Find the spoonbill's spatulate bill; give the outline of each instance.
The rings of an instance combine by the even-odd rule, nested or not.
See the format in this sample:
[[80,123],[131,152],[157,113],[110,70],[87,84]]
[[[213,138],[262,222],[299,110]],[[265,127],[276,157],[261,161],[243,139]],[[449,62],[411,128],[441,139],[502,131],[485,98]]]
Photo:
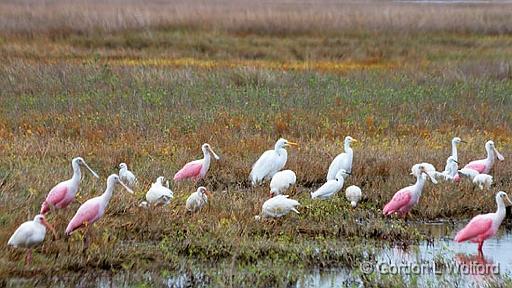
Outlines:
[[55,231],[53,227],[47,222],[44,215],[39,214],[31,221],[25,222],[19,226],[13,234],[8,241],[8,245],[18,248],[28,248],[27,254],[25,260],[26,264],[29,264],[31,262],[32,254],[32,248],[39,245],[44,241],[47,229],[50,229],[55,236]]
[[299,211],[295,208],[301,204],[297,201],[292,199],[288,199],[288,195],[278,195],[265,201],[262,207],[261,216],[259,215],[255,216],[255,219],[258,220],[262,218],[277,218],[282,217],[286,215],[291,211],[295,212],[295,213],[299,214]]
[[270,189],[271,197],[281,194],[284,194],[291,186],[295,185],[296,181],[296,174],[291,170],[284,170],[278,172],[274,174],[270,183]]
[[173,193],[169,187],[164,186],[164,178],[165,177],[161,176],[157,178],[155,183],[153,183],[151,187],[146,194],[146,200],[148,204],[156,206],[169,204],[173,197]]
[[220,160],[220,157],[214,152],[209,144],[205,143],[201,147],[204,157],[203,159],[192,161],[188,163],[180,170],[175,174],[174,179],[175,181],[179,181],[187,179],[198,180],[204,178],[206,174],[209,169],[212,155],[216,160]]
[[129,170],[128,171],[128,167],[126,163],[120,163],[119,166],[119,174],[120,180],[128,186],[133,189],[135,186],[137,182],[137,180],[134,174]]
[[277,141],[273,150],[268,150],[263,153],[257,161],[253,164],[252,169],[250,173],[250,178],[253,186],[259,184],[265,180],[270,180],[274,174],[283,169],[286,164],[287,160],[287,152],[285,147],[290,146],[298,146],[298,143],[291,142],[282,138]]
[[[487,154],[487,158],[479,160],[472,161],[463,168],[469,168],[474,170],[481,174],[489,174],[495,162],[496,158],[503,162],[504,158],[497,150],[493,141],[490,140],[486,142],[485,147]],[[456,177],[454,181],[460,181],[460,177]]]
[[[329,167],[326,179],[327,181],[331,180],[335,180],[337,172],[342,169],[350,173],[352,172],[353,154],[353,150],[351,147],[352,142],[358,142],[350,136],[346,136],[344,140],[344,153],[339,154],[331,163]],[[349,174],[344,174],[345,179]]]
[[362,196],[362,192],[360,188],[357,186],[353,185],[348,187],[347,188],[345,191],[346,199],[350,202],[352,207],[356,207],[359,201],[361,200]]
[[419,174],[415,174],[417,180],[415,184],[404,188],[395,193],[395,194],[388,204],[386,204],[383,210],[383,215],[390,215],[396,213],[401,216],[405,217],[410,210],[417,204],[421,195],[427,177],[427,175],[434,184],[438,183],[427,171],[425,167],[419,164],[418,168]]
[[83,226],[89,226],[93,224],[103,216],[111,198],[116,184],[119,184],[126,189],[126,191],[133,194],[133,191],[121,181],[118,175],[113,174],[108,177],[107,182],[107,187],[105,191],[102,195],[92,198],[88,200],[80,206],[75,215],[71,220],[68,225],[65,231],[66,235],[69,235],[78,229]]
[[344,177],[350,173],[348,172],[343,169],[342,169],[338,171],[336,175],[335,180],[329,180],[314,192],[311,193],[311,198],[314,199],[327,199],[331,197],[341,190],[344,184]]
[[73,175],[71,179],[61,182],[51,189],[45,200],[42,205],[40,212],[41,214],[45,214],[49,211],[51,207],[58,209],[65,208],[72,202],[73,202],[78,191],[81,178],[81,173],[80,166],[85,166],[96,178],[100,178],[86,163],[83,158],[77,157],[72,160]]
[[481,214],[474,217],[462,230],[458,232],[454,240],[458,242],[470,241],[474,243],[478,243],[478,251],[482,251],[484,241],[495,235],[498,229],[506,215],[505,202],[510,205],[512,204],[506,192],[500,191],[495,196],[497,206],[497,210],[495,213]]
[[186,201],[186,209],[191,212],[195,212],[199,210],[203,207],[208,203],[208,197],[212,197],[212,194],[204,187],[202,186],[198,188],[196,192],[194,192],[190,195]]

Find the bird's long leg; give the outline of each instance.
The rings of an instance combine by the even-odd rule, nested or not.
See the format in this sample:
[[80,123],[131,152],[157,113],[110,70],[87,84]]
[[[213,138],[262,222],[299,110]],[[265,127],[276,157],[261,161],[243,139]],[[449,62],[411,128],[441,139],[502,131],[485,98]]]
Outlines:
[[478,245],[478,252],[483,254],[482,248],[483,246],[483,241],[480,241]]
[[25,265],[27,266],[31,264],[32,260],[32,250],[33,249],[29,248],[26,255],[25,260]]
[[87,220],[83,224],[85,228],[85,231],[83,239],[83,253],[86,253],[87,249],[88,249],[90,240],[89,237],[89,232],[91,224],[90,226]]

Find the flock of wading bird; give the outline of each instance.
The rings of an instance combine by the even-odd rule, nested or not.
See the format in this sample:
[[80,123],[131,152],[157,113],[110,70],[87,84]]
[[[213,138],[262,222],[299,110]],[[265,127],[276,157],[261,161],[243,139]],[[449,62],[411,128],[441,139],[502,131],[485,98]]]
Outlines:
[[[409,212],[418,202],[427,179],[436,185],[438,181],[459,182],[463,178],[467,178],[481,189],[489,189],[493,180],[492,176],[488,175],[497,159],[504,160],[503,156],[498,152],[493,141],[485,142],[486,159],[472,161],[459,170],[458,165],[457,145],[465,142],[456,136],[451,142],[452,151],[446,162],[445,170],[439,173],[432,164],[422,163],[412,166],[412,173],[417,179],[415,184],[399,190],[382,210],[384,215],[397,214],[405,218]],[[298,201],[287,198],[286,191],[296,183],[296,174],[290,170],[283,170],[287,161],[287,152],[286,147],[299,145],[282,138],[275,143],[274,149],[265,151],[254,164],[250,173],[250,179],[253,186],[261,184],[266,181],[270,181],[270,198],[264,202],[261,213],[255,219],[282,217],[291,211],[299,213],[296,207],[300,205]],[[65,208],[74,201],[78,191],[81,178],[81,165],[89,170],[95,177],[100,178],[86,163],[82,157],[72,159],[73,175],[71,179],[62,182],[53,187],[42,204],[40,212],[35,218],[20,225],[8,241],[9,246],[28,248],[26,263],[30,263],[32,248],[43,242],[48,227],[56,237],[54,228],[46,221],[45,215],[49,212]],[[120,184],[126,191],[133,193],[132,188],[137,185],[137,179],[125,163],[121,163],[119,173],[110,175],[107,180],[107,187],[104,193],[83,203],[69,223],[65,231],[67,236],[82,227],[86,228],[84,239],[84,248],[88,246],[87,234],[91,226],[104,215],[116,184]],[[506,193],[501,191],[496,194],[497,212],[475,216],[455,237],[455,241],[471,241],[479,244],[477,249],[481,252],[484,240],[495,235],[505,215],[505,200],[512,205]],[[331,163],[327,172],[326,183],[310,194],[313,199],[329,199],[338,193],[343,187],[345,179],[351,175],[354,154],[351,144],[357,141],[348,135],[344,140],[344,153],[339,154]],[[175,174],[174,181],[190,179],[196,181],[205,177],[210,166],[211,158],[220,159],[209,144],[202,144],[204,158],[190,162]],[[138,206],[147,208],[168,204],[173,198],[173,193],[169,188],[169,181],[164,182],[166,178],[159,176],[146,194],[146,200]],[[197,212],[206,204],[211,194],[206,187],[201,186],[187,198],[186,207],[190,212]],[[356,186],[351,186],[346,189],[346,198],[354,208],[362,197],[361,189]]]

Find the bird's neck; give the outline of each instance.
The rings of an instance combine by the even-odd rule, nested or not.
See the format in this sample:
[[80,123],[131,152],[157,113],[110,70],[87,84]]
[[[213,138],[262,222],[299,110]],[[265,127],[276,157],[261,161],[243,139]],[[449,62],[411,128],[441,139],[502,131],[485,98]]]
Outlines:
[[352,154],[353,151],[351,147],[349,142],[345,142],[344,145],[344,152],[348,154]]
[[493,149],[491,148],[486,148],[487,152],[487,158],[486,160],[491,163],[494,163],[496,156]]
[[496,214],[498,219],[497,219],[501,224],[501,221],[505,218],[506,214],[506,209],[505,205],[503,201],[499,201],[502,199],[498,199],[500,200],[497,200],[497,209]]
[[275,149],[275,150],[279,157],[280,156],[285,155],[287,154],[287,150],[281,147],[277,148],[279,147],[275,147],[278,149]]
[[102,201],[105,205],[106,206],[109,202],[113,194],[115,183],[109,182],[107,183],[107,187],[105,191],[102,195],[103,201]]
[[81,170],[79,164],[75,163],[72,164],[73,170],[73,175],[71,179],[74,183],[79,183],[81,179]]
[[458,145],[454,142],[452,142],[452,149],[451,156],[453,156],[456,161],[458,161],[457,146]]
[[426,181],[426,176],[422,174],[420,174],[417,178],[417,180],[415,184],[415,192],[417,196],[420,196],[421,194]]
[[127,171],[128,170],[127,167],[124,167],[120,169],[120,173],[123,173]]

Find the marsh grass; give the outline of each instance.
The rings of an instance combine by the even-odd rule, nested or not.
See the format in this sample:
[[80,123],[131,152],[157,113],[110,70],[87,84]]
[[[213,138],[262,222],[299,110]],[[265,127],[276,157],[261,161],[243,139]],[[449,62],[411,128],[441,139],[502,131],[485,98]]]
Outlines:
[[[344,267],[357,270],[359,261],[372,258],[381,245],[407,246],[428,237],[400,219],[381,217],[381,209],[397,190],[415,182],[409,171],[414,163],[429,162],[441,170],[450,151],[450,139],[456,135],[469,142],[459,147],[461,163],[485,157],[484,142],[492,138],[507,160],[496,164],[492,173],[496,182],[491,191],[477,191],[468,183],[427,185],[409,220],[463,219],[496,209],[493,195],[498,189],[510,192],[512,173],[508,152],[512,147],[512,85],[509,10],[503,4],[479,5],[417,6],[379,2],[371,6],[344,2],[337,4],[320,0],[317,4],[272,2],[267,5],[250,2],[173,2],[172,7],[153,0],[146,4],[109,2],[0,2],[0,225],[0,242],[4,243],[19,224],[33,217],[52,185],[71,176],[70,160],[80,154],[102,177],[98,181],[85,172],[78,201],[83,201],[104,192],[106,176],[116,172],[119,162],[126,162],[140,180],[133,196],[116,189],[105,217],[96,224],[90,249],[84,254],[80,232],[67,239],[61,233],[80,203],[48,216],[60,233],[59,239],[48,239],[35,254],[32,268],[22,266],[23,252],[0,246],[0,279],[27,278],[48,286],[49,276],[57,273],[77,284],[109,270],[116,274],[151,271],[166,275],[183,270],[195,285],[239,286],[249,282],[262,287],[293,285],[310,267]],[[298,184],[291,196],[301,202],[300,214],[260,223],[254,220],[268,194],[268,186],[251,188],[247,178],[252,164],[264,150],[271,148],[280,136],[299,142],[300,148],[290,150],[287,167],[297,172]],[[176,197],[169,206],[146,211],[137,207],[152,182],[161,175],[171,178],[182,165],[201,156],[200,144],[209,142],[222,159],[213,162],[207,178],[201,182],[215,193],[208,206],[197,215],[185,212],[184,201],[197,188],[194,183],[172,184]],[[365,196],[359,208],[351,209],[341,193],[329,201],[311,201],[309,193],[322,185],[329,162],[342,150],[342,141],[346,134],[356,138],[354,172],[345,185],[360,185]],[[375,279],[372,275],[361,277],[365,285],[397,286],[405,283],[403,278]]]

